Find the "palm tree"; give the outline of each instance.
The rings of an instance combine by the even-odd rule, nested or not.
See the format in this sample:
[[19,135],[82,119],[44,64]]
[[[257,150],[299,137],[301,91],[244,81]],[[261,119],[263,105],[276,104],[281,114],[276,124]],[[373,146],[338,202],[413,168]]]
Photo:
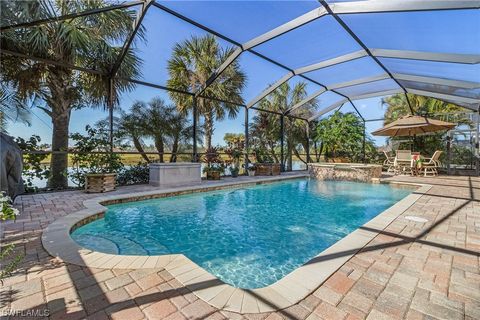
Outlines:
[[[204,37],[193,37],[174,46],[172,55],[168,63],[168,69],[170,77],[168,81],[168,87],[184,91],[195,92],[199,91],[213,72],[233,53],[234,48],[222,49],[214,36],[208,35]],[[226,117],[235,118],[239,110],[239,104],[243,104],[241,93],[246,81],[246,76],[240,69],[239,63],[235,61],[206,89],[203,96],[212,97],[237,103],[229,103],[197,97],[197,108],[199,115],[204,116],[205,146],[208,150],[211,146],[215,120],[222,120]],[[192,97],[181,93],[170,92],[171,98],[176,104],[179,111],[185,114],[192,109],[193,105]]]
[[166,145],[168,135],[171,133],[170,124],[170,120],[175,107],[170,105],[166,105],[164,100],[158,97],[152,99],[149,103],[141,102],[137,102],[132,109],[131,112],[135,114],[140,120],[139,124],[145,134],[153,139],[154,144],[159,156],[159,162],[164,162],[164,155],[166,151],[165,145]]
[[142,139],[146,134],[144,127],[142,125],[142,121],[144,121],[135,111],[138,107],[139,102],[135,102],[131,108],[130,113],[126,113],[125,111],[121,110],[119,116],[114,118],[114,124],[117,137],[123,140],[127,140],[131,141],[144,160],[149,164],[150,160],[143,149],[144,144]]
[[[100,71],[104,74],[110,74],[122,48],[114,44],[122,44],[127,36],[132,32],[132,23],[135,19],[135,10],[119,9],[91,15],[53,22],[26,28],[11,29],[0,34],[1,48],[50,60],[63,62]],[[108,96],[109,76],[77,71],[58,65],[52,65],[14,56],[2,55],[1,67],[3,79],[14,82],[20,98],[25,98],[36,94],[45,101],[46,107],[38,107],[51,117],[53,128],[52,140],[51,175],[48,187],[62,188],[67,186],[67,178],[65,174],[68,164],[68,144],[70,115],[73,109],[90,106],[97,107],[107,104]],[[107,6],[109,1],[105,0],[94,0],[90,1],[78,0],[45,2],[41,0],[32,1],[2,1],[2,18],[6,21],[15,21],[32,16],[45,18]],[[135,77],[139,75],[140,61],[131,49],[127,53],[117,73],[119,77]],[[131,89],[133,84],[115,78],[113,85],[114,89],[112,93],[115,102],[118,101],[118,92]],[[142,39],[143,29],[138,34]]]
[[454,104],[433,98],[411,94],[408,94],[408,102],[406,94],[397,94],[382,99],[381,104],[387,108],[385,112],[385,125],[403,116],[410,114],[409,101],[414,112],[414,113],[427,116],[432,116],[434,115],[438,117],[443,113],[465,112],[463,108]]
[[30,126],[30,112],[29,107],[25,101],[15,94],[15,90],[12,86],[7,83],[2,81],[0,84],[0,132],[7,133],[7,122],[20,122]]
[[[169,124],[168,129],[169,133],[167,139],[171,152],[171,156],[169,162],[177,162],[178,158],[178,153],[182,152],[187,147],[192,145],[193,133],[193,127],[191,123],[186,116],[174,108],[169,118]],[[201,140],[204,133],[201,129],[197,131],[197,143]]]
[[[297,83],[293,87],[287,82],[284,83],[266,97],[260,101],[260,108],[263,109],[284,113],[290,108],[301,101],[306,98],[307,94],[306,88],[308,83],[302,81]],[[303,161],[297,148],[300,143],[306,151],[307,143],[306,122],[300,119],[285,117],[284,129],[287,146],[286,158],[287,166],[287,170],[292,170],[293,156],[293,152],[301,160]],[[296,110],[296,115],[302,117],[308,118],[308,116],[317,104],[317,100],[313,99],[300,108]]]
[[268,158],[273,160],[276,164],[280,162],[276,151],[278,147],[278,143],[280,135],[279,116],[271,113],[258,111],[254,116],[249,127],[250,137],[249,141],[255,152],[257,159],[261,161],[258,155],[265,157],[265,154],[268,154]]

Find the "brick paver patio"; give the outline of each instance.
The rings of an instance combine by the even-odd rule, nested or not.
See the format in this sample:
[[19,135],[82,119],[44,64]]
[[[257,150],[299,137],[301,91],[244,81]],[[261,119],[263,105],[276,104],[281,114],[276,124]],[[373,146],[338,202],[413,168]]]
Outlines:
[[[62,319],[208,319],[435,319],[480,319],[480,177],[439,177],[433,178],[391,177],[386,180],[427,183],[434,186],[376,237],[360,252],[356,254],[311,295],[292,307],[269,314],[239,314],[217,310],[188,291],[166,271],[161,269],[124,270],[93,269],[64,263],[49,256],[43,248],[40,239],[43,229],[54,220],[82,208],[82,201],[95,196],[78,191],[73,191],[21,196],[15,201],[22,214],[17,221],[3,224],[2,243],[14,242],[25,257],[18,272],[4,281],[1,293],[0,315],[5,315],[14,310],[24,312],[9,318]],[[122,193],[148,190],[148,186],[123,187],[115,192]],[[422,223],[404,219],[408,215],[426,218],[428,222]]]

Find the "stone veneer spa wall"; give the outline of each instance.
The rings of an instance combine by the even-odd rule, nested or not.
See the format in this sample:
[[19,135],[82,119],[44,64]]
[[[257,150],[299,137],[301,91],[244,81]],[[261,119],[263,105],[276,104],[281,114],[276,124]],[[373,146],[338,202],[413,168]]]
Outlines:
[[382,172],[382,166],[378,165],[364,164],[352,164],[346,163],[336,164],[328,163],[324,164],[314,163],[309,163],[308,166],[310,177],[320,180],[339,180],[363,182],[379,182]]

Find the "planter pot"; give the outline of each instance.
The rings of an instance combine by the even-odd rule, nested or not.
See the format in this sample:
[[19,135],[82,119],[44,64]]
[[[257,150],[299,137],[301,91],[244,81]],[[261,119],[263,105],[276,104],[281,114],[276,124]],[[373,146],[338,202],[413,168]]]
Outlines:
[[112,191],[115,189],[116,181],[116,173],[108,173],[104,174],[87,174],[85,177],[85,192],[90,193],[100,193]]
[[237,178],[238,176],[238,172],[231,172],[231,177],[233,178]]
[[220,180],[220,172],[218,171],[211,171],[207,172],[207,180]]
[[256,171],[254,170],[248,170],[248,176],[252,177],[255,176]]
[[260,176],[265,176],[280,175],[280,164],[270,163],[257,163],[256,165],[255,163],[257,170],[257,175]]

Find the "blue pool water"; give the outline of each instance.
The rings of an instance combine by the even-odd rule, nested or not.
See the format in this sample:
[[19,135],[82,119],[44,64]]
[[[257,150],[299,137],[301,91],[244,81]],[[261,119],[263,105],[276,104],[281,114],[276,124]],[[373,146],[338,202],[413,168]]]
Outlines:
[[387,185],[300,179],[245,188],[223,190],[113,205],[109,206],[104,218],[76,229],[72,234],[73,239],[83,246],[98,251],[117,254],[150,255],[181,253],[224,281],[238,287],[247,288],[263,287],[275,282],[377,215],[410,193],[411,189],[397,188]]

